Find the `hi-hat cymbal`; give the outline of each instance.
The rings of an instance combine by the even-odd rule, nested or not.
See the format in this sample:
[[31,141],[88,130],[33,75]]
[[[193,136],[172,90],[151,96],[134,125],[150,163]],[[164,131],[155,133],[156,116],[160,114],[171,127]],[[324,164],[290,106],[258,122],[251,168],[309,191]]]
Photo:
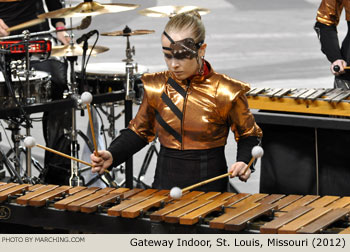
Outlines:
[[79,17],[94,16],[96,15],[110,13],[115,13],[125,11],[132,10],[140,6],[136,4],[102,4],[92,1],[90,2],[85,2],[81,3],[74,7],[60,9],[42,14],[37,17],[40,18],[56,18]]
[[[83,47],[77,44],[73,44],[75,45],[67,45],[57,46],[53,46],[51,53],[51,56],[61,57],[64,56],[68,57],[71,56],[82,56],[83,54]],[[108,51],[109,49],[108,47],[100,46],[95,46],[92,51],[91,55],[94,55]],[[92,48],[92,46],[89,46],[86,54],[89,55]]]
[[102,36],[126,36],[143,35],[150,34],[155,32],[155,30],[133,30],[129,32],[125,32],[125,30],[121,30],[123,31],[115,31],[111,32],[101,33]]
[[32,20],[16,25],[11,27],[7,29],[7,32],[11,32],[16,30],[20,30],[25,28],[39,24],[45,21],[45,19],[42,19],[39,18]]
[[197,11],[201,16],[209,13],[210,11],[209,9],[201,8],[197,6],[155,6],[157,7],[153,7],[145,9],[139,11],[140,14],[151,17],[171,17],[177,14],[183,13],[186,12]]

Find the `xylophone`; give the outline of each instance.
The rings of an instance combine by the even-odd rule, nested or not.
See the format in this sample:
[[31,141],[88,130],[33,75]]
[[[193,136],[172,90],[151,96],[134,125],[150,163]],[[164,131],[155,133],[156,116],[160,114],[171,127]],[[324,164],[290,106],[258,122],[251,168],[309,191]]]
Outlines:
[[301,89],[293,88],[253,88],[246,94],[250,108],[255,109],[289,112],[314,114],[325,115],[346,116],[350,116],[350,91],[346,90],[329,88],[299,88]]
[[8,224],[20,224],[32,226],[41,226],[86,232],[107,233],[219,233],[332,233],[350,234],[349,216],[350,210],[350,197],[304,195],[298,195],[229,193],[191,191],[184,194],[181,199],[175,200],[169,197],[169,190],[116,188],[76,187],[38,184],[34,185],[27,184],[5,183],[0,182],[0,226]]

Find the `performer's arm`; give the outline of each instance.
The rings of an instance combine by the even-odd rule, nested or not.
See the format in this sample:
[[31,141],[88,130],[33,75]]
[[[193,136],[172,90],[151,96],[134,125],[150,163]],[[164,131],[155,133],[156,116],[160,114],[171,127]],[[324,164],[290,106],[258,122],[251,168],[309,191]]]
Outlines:
[[8,27],[4,21],[0,18],[0,37],[9,35],[10,34],[6,31],[8,28]]
[[337,29],[335,25],[326,25],[319,22],[316,22],[315,27],[315,31],[316,31],[321,44],[321,50],[326,56],[328,60],[332,63],[337,60],[339,59],[343,59],[340,48],[338,36]]

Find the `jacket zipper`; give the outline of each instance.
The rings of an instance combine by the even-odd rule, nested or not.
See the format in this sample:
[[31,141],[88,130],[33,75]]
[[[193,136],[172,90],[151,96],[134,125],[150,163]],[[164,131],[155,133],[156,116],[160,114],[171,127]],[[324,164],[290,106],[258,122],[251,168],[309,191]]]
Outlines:
[[181,125],[181,135],[182,139],[181,146],[181,150],[185,149],[184,148],[184,122],[186,107],[186,105],[188,97],[188,91],[190,87],[191,83],[191,81],[187,86],[186,90],[186,94],[183,105],[183,115]]

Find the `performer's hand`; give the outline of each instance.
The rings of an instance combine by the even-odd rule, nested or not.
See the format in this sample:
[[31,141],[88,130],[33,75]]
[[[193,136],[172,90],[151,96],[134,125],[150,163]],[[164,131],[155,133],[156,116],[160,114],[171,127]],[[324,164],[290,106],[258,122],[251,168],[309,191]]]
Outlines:
[[247,166],[247,164],[243,162],[239,161],[235,163],[234,163],[229,170],[229,172],[231,172],[230,178],[232,178],[238,176],[241,181],[247,181],[249,178],[251,174],[251,172],[250,168],[244,173],[243,173],[245,169]]
[[90,157],[92,162],[91,162],[93,166],[92,169],[92,173],[98,172],[99,174],[103,174],[106,169],[112,165],[113,159],[112,155],[109,151],[103,150],[101,150],[97,152],[99,156],[96,156],[95,153],[91,154],[91,156]]
[[65,45],[68,45],[70,41],[70,38],[68,33],[64,31],[60,31],[62,32],[57,32],[56,35],[58,40]]
[[4,36],[8,36],[9,34],[7,31],[8,27],[9,28],[6,24],[1,18],[0,20],[0,37]]
[[60,31],[58,30],[63,29],[65,28],[65,24],[62,22],[58,22],[55,24],[57,31],[56,36],[59,41],[65,45],[68,45],[70,41],[70,39],[69,34],[65,31]]
[[[335,61],[331,64],[331,68],[330,68],[332,73],[336,76],[340,75],[345,73],[345,72],[344,68],[348,65],[347,64],[344,60],[340,59],[339,59]],[[340,70],[337,73],[334,69],[335,66],[338,66]]]

